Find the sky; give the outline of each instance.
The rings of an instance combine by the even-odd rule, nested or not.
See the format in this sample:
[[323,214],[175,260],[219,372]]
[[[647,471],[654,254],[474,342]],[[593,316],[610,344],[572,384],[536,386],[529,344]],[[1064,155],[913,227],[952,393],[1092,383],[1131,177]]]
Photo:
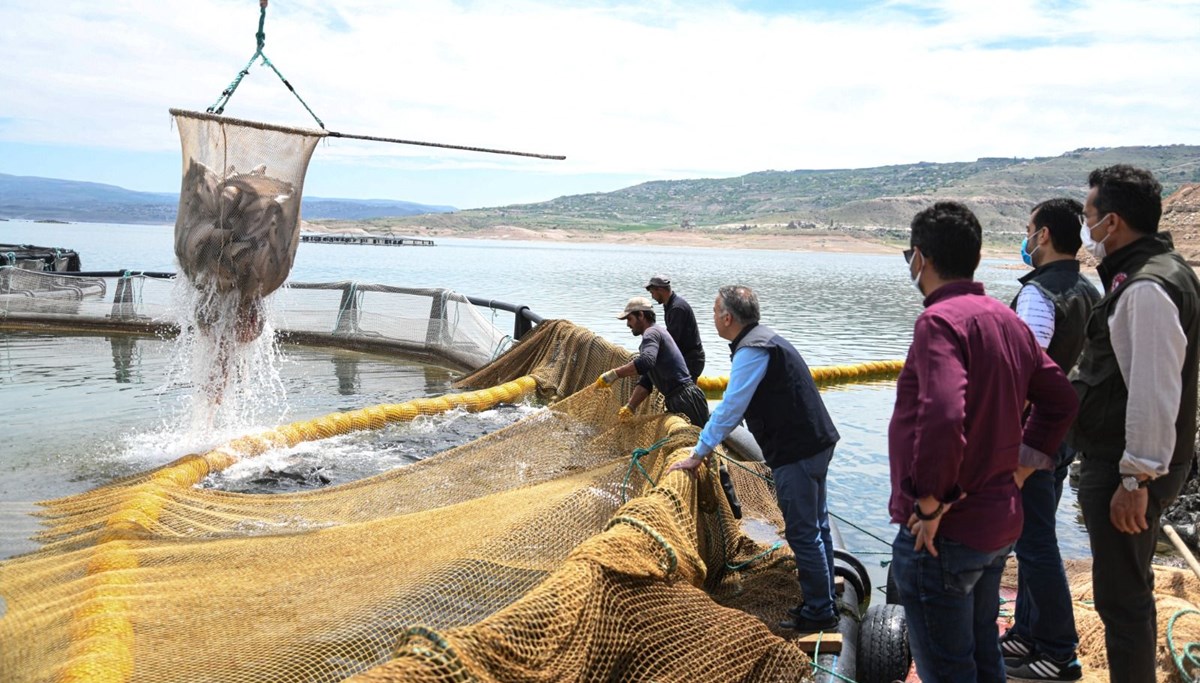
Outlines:
[[[304,188],[306,196],[393,199],[468,208],[543,201],[564,195],[611,191],[649,180],[730,177],[763,170],[849,168],[996,157],[1052,156],[1083,147],[1200,143],[1200,0],[975,1],[965,0],[672,1],[668,0],[272,0],[266,12],[264,52],[328,128],[337,132],[566,155],[563,162],[328,138],[315,149]],[[0,173],[103,182],[141,191],[178,192],[181,176],[180,140],[167,109],[206,110],[256,51],[258,0],[111,0],[104,2],[5,0],[0,8]],[[228,103],[224,115],[288,126],[317,127],[313,119],[268,67],[256,62]]]

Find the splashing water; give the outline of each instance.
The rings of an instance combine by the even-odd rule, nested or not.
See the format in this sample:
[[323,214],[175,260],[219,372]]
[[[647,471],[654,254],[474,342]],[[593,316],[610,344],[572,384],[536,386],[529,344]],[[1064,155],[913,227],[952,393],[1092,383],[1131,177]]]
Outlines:
[[162,392],[180,388],[190,389],[181,394],[175,415],[175,430],[186,424],[186,433],[176,435],[192,447],[203,447],[243,434],[248,430],[278,424],[288,413],[285,388],[280,373],[280,366],[286,359],[277,341],[270,321],[272,309],[270,300],[261,300],[251,310],[245,307],[236,294],[228,295],[198,289],[181,273],[172,292],[171,314],[180,331]]

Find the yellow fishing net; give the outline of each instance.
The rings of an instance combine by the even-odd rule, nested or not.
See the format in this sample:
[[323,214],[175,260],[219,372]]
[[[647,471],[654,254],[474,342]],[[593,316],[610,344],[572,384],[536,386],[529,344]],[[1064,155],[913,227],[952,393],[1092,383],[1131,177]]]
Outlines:
[[[42,549],[0,564],[0,680],[7,681],[727,681],[810,680],[811,660],[775,625],[800,598],[791,553],[743,534],[713,473],[702,467],[700,478],[664,471],[670,462],[687,455],[699,432],[681,417],[664,415],[649,400],[629,422],[615,417],[634,383],[628,378],[605,390],[590,386],[599,372],[627,361],[631,354],[570,323],[551,320],[498,360],[463,381],[464,393],[370,408],[276,428],[82,494],[46,503]],[[549,406],[485,437],[402,468],[349,484],[289,495],[237,495],[194,486],[205,476],[275,447],[458,408],[475,411],[535,393]],[[1180,681],[1165,636],[1173,634],[1176,651],[1200,639],[1200,615],[1182,612],[1200,600],[1200,581],[1181,571],[1164,569],[1159,572],[1160,681]],[[1106,680],[1102,628],[1091,606],[1087,566],[1072,568],[1085,680]],[[747,522],[781,523],[766,471],[761,465],[730,463]],[[888,366],[813,370],[828,379],[877,378],[897,368]]]
[[[474,410],[519,392],[485,388],[474,393],[476,404],[454,398],[432,399],[314,421],[322,426],[293,424],[80,495],[45,503],[45,547],[1,563],[0,679],[7,681],[336,681],[360,674],[365,680],[800,680],[812,673],[800,648],[768,630],[799,597],[790,556],[742,535],[714,475],[662,474],[670,460],[686,456],[699,431],[680,417],[643,412],[627,422],[615,418],[633,383],[625,379],[610,390],[589,387],[600,371],[626,361],[630,353],[567,323],[551,322],[488,368],[493,385],[532,373],[549,406],[481,439],[369,479],[307,493],[278,496],[233,494],[192,486],[204,474],[294,438],[306,429],[333,433],[359,422],[378,429],[389,420],[461,405]],[[746,515],[778,524],[778,512],[763,467],[731,467]]]

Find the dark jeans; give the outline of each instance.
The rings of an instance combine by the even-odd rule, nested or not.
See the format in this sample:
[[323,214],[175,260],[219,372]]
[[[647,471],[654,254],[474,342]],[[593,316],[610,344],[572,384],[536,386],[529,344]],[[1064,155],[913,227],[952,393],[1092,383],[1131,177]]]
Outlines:
[[948,539],[938,537],[935,541],[939,555],[935,557],[925,550],[914,551],[915,538],[902,524],[893,544],[892,575],[907,618],[909,643],[922,683],[957,682],[1004,682],[1006,677],[998,639],[999,589],[1001,577],[1011,545],[992,552],[982,552]]
[[679,413],[685,415],[693,425],[702,429],[706,424],[710,416],[707,400],[702,390],[693,383],[690,382],[679,387],[665,397],[665,405],[668,412]]
[[1073,611],[1073,604],[1056,534],[1056,512],[1061,496],[1063,484],[1076,451],[1064,443],[1057,453],[1057,465],[1054,471],[1039,470],[1027,478],[1021,492],[1024,517],[1022,533],[1014,548],[1018,563],[1018,584],[1013,632],[1025,640],[1034,644],[1037,651],[1060,661],[1073,659],[1078,643]]
[[772,468],[778,502],[785,524],[785,537],[795,556],[804,605],[801,617],[823,622],[836,614],[834,599],[834,554],[827,507],[827,472],[834,450],[832,446],[827,450],[802,460]]
[[1162,505],[1154,492],[1150,492],[1147,513],[1148,530],[1137,534],[1119,532],[1110,521],[1111,498],[1121,482],[1116,463],[1084,457],[1081,464],[1078,498],[1088,532],[1093,558],[1094,605],[1104,624],[1110,681],[1126,683],[1151,683],[1156,680],[1157,615],[1153,592],[1154,578],[1151,562],[1155,551]]

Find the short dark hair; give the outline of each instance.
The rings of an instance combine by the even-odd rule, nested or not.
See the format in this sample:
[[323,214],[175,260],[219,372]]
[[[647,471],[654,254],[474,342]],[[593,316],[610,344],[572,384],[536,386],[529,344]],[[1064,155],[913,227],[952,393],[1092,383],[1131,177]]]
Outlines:
[[1123,164],[1118,164],[1105,168],[1093,170],[1088,179],[1089,187],[1098,189],[1094,204],[1100,214],[1117,213],[1135,231],[1146,234],[1157,233],[1162,211],[1162,187],[1150,171]]
[[1080,225],[1079,221],[1083,211],[1083,205],[1075,199],[1060,197],[1044,201],[1036,205],[1031,211],[1033,223],[1037,229],[1048,229],[1051,243],[1055,251],[1065,254],[1076,254],[1081,246]]
[[646,310],[642,311],[635,311],[629,315],[639,315],[653,325],[656,321],[656,312],[653,310]]
[[910,246],[920,249],[921,253],[930,261],[938,275],[945,279],[971,279],[981,255],[982,230],[978,219],[964,204],[952,201],[942,201],[920,212],[912,219]]
[[731,315],[736,322],[742,325],[759,322],[760,313],[759,303],[755,292],[749,287],[742,285],[728,285],[720,287],[718,294],[722,309]]

